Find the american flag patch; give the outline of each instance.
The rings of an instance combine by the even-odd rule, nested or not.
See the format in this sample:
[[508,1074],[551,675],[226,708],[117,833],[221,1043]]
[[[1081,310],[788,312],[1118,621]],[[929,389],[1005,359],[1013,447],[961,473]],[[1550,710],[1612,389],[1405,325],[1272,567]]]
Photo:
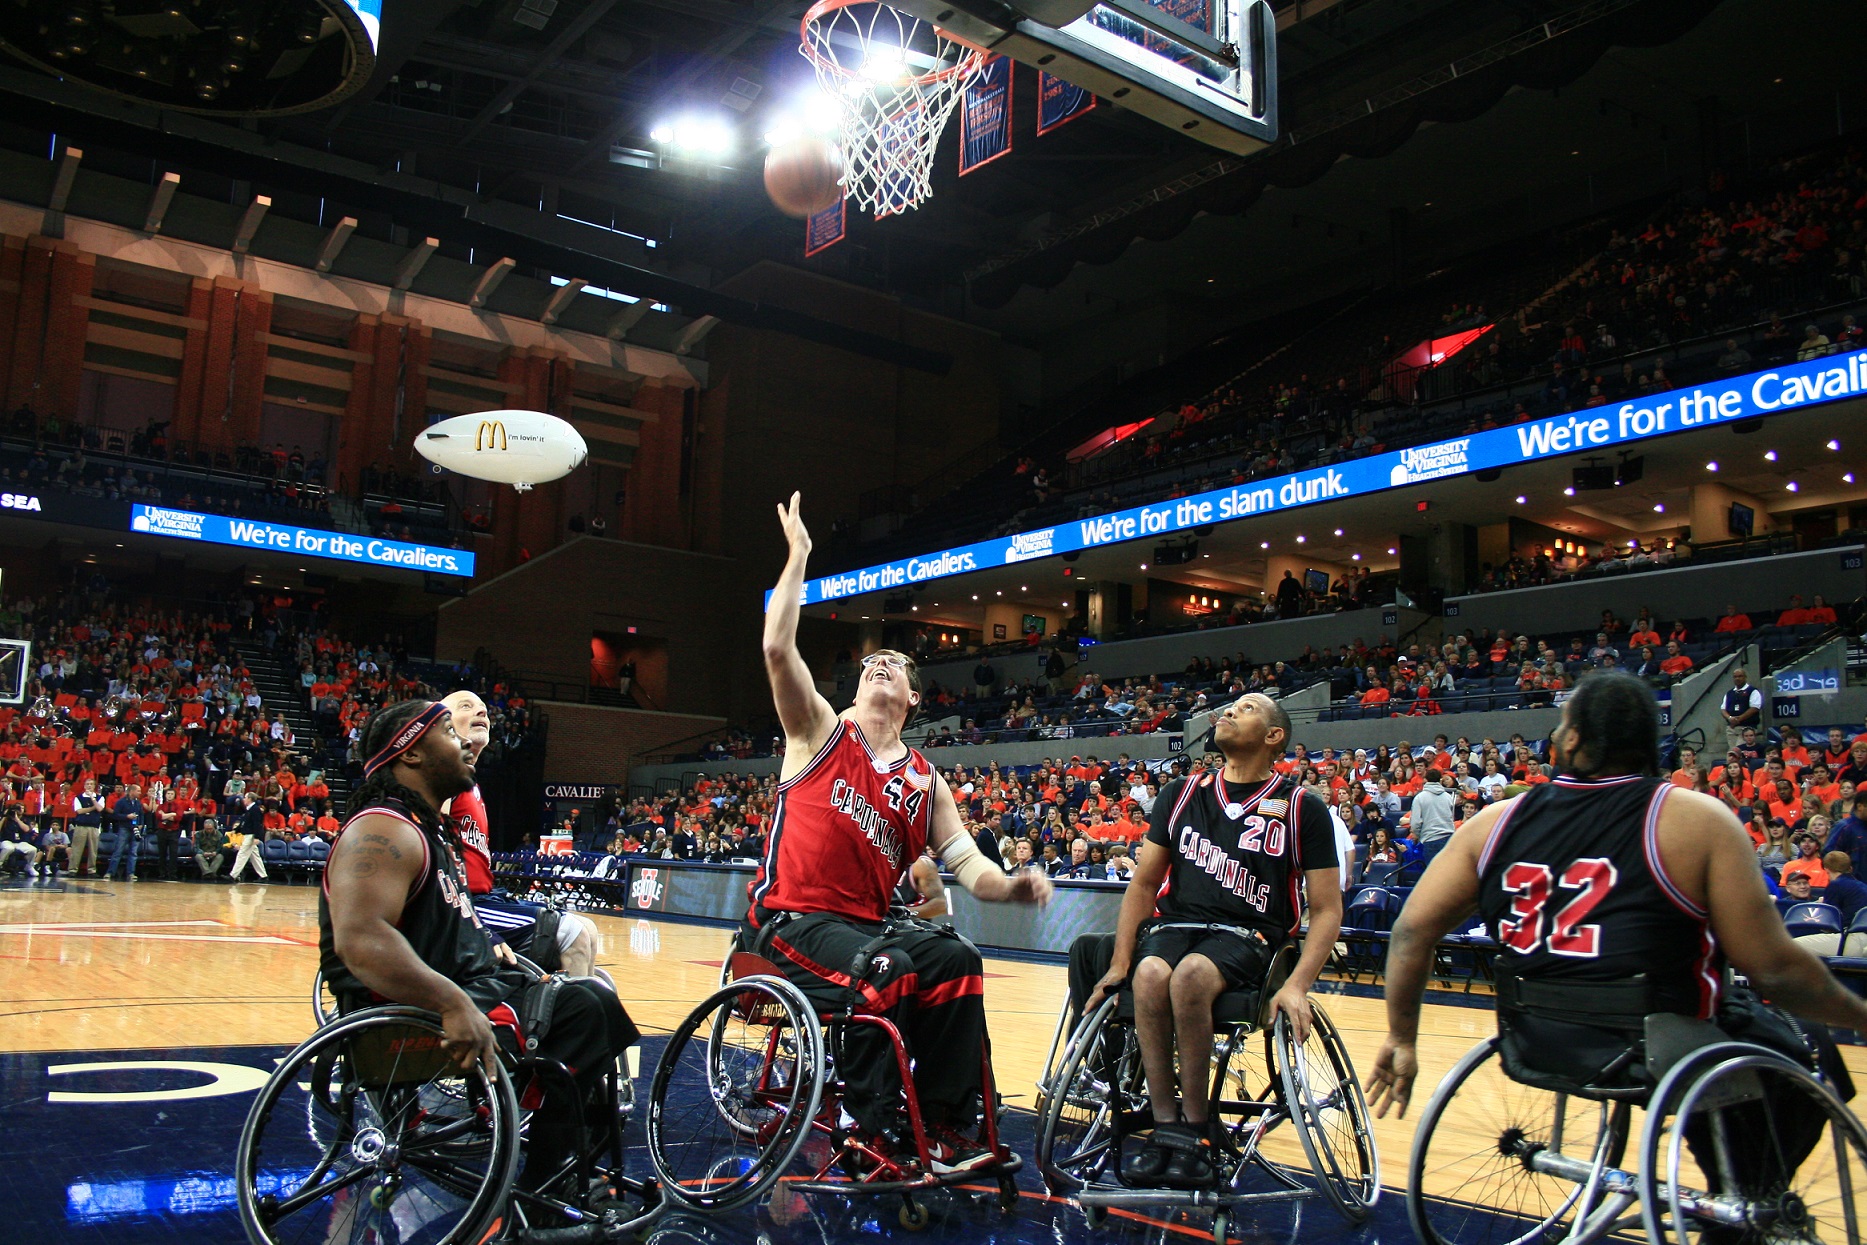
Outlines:
[[1265,815],[1274,816],[1287,816],[1289,805],[1288,799],[1263,799],[1258,802],[1258,810]]

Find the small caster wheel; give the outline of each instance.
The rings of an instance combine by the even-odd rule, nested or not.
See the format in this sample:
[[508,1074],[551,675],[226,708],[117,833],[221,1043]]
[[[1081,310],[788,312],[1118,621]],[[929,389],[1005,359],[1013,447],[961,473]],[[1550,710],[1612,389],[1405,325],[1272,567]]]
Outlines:
[[898,1213],[898,1220],[902,1228],[911,1231],[920,1231],[927,1227],[930,1221],[930,1212],[927,1206],[910,1198],[904,1197],[902,1205]]
[[1219,1210],[1214,1214],[1213,1235],[1214,1245],[1226,1245],[1229,1226],[1229,1213],[1224,1210]]
[[1082,1211],[1086,1222],[1090,1228],[1100,1228],[1106,1224],[1108,1217],[1107,1207],[1097,1206],[1082,1206]]
[[1014,1180],[1009,1177],[1001,1177],[998,1181],[998,1205],[1001,1212],[1010,1213],[1016,1209],[1020,1200],[1020,1195]]

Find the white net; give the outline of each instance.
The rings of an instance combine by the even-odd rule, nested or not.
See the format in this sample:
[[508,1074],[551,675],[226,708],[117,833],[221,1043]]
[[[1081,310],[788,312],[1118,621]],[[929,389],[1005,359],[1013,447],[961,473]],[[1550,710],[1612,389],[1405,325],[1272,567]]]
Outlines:
[[985,53],[912,15],[883,4],[854,0],[820,0],[804,17],[802,53],[814,64],[820,86],[840,108],[839,142],[844,162],[845,196],[879,218],[918,207],[930,194],[932,162],[942,132],[953,110],[984,64]]

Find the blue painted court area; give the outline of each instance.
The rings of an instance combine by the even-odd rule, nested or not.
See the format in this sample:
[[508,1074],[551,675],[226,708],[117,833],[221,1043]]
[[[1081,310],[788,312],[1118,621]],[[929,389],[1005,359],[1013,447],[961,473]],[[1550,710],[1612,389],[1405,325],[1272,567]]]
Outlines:
[[[240,1131],[255,1092],[287,1047],[206,1047],[169,1050],[0,1054],[0,1208],[0,1242],[138,1245],[161,1242],[232,1245],[242,1241],[231,1169]],[[1032,1166],[1018,1177],[1024,1196],[1013,1214],[1000,1214],[991,1184],[927,1197],[932,1223],[917,1233],[897,1225],[898,1198],[804,1198],[783,1189],[762,1206],[712,1218],[672,1213],[659,1220],[648,1239],[668,1245],[686,1241],[717,1245],[840,1245],[881,1236],[904,1241],[1056,1245],[1064,1241],[1210,1241],[1211,1217],[1203,1212],[1151,1219],[1115,1212],[1103,1227],[1091,1230],[1075,1206],[1049,1198]],[[1271,1205],[1234,1218],[1233,1236],[1247,1243],[1324,1245],[1410,1240],[1402,1197],[1390,1188],[1366,1226],[1352,1230],[1319,1200]],[[1034,1119],[1014,1110],[1004,1123],[1010,1146],[1028,1158],[1032,1152]],[[646,1175],[647,1163],[638,1128],[631,1126],[630,1166]],[[659,1040],[650,1039],[643,1053],[644,1081],[659,1051]]]

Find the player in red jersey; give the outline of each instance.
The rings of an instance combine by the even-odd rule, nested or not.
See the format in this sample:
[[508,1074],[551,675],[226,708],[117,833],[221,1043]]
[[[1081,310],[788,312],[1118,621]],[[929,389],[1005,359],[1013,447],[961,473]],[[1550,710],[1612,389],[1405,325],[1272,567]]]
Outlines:
[[[764,858],[754,882],[742,942],[774,963],[824,1011],[840,1010],[855,990],[864,1008],[895,1020],[915,1060],[916,1091],[938,1173],[987,1165],[993,1156],[967,1134],[979,1114],[981,1052],[985,1038],[982,961],[976,948],[952,931],[887,922],[896,887],[925,849],[934,852],[975,899],[1043,905],[1051,894],[1050,880],[1035,870],[1007,877],[982,858],[944,779],[900,734],[922,698],[915,664],[907,655],[883,649],[865,658],[853,706],[839,716],[819,692],[795,642],[800,596],[811,546],[797,494],[777,510],[790,550],[766,617],[763,646],[786,747]],[[846,1038],[847,1108],[865,1132],[882,1139],[901,1136],[901,1094],[894,1062],[867,1027],[856,1027]]]
[[[538,905],[514,899],[496,886],[493,876],[488,817],[477,783],[470,791],[451,798],[445,810],[448,822],[460,841],[462,859],[476,910],[498,947],[504,943],[550,971],[562,971],[573,977],[593,977],[598,946],[597,928],[588,918],[574,912],[555,912]],[[490,739],[488,708],[477,694],[464,690],[451,693],[442,702],[449,709],[457,735],[468,744],[470,760],[476,762]]]

